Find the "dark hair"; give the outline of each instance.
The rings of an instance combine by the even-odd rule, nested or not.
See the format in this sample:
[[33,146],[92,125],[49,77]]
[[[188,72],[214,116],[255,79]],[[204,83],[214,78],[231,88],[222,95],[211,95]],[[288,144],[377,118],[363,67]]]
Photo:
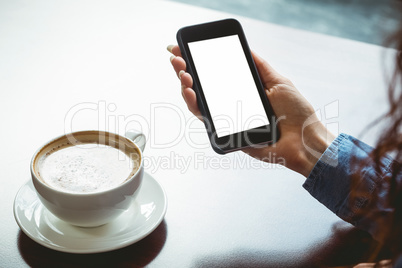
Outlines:
[[383,244],[391,253],[393,258],[401,257],[402,251],[402,183],[401,178],[402,148],[402,60],[402,24],[398,31],[388,40],[388,44],[392,44],[396,49],[396,55],[394,71],[388,84],[388,99],[390,107],[388,112],[380,120],[386,122],[385,127],[377,142],[376,146],[372,154],[373,159],[375,163],[378,174],[381,174],[381,159],[387,155],[391,155],[395,161],[391,166],[392,177],[385,183],[389,183],[388,206],[394,208],[393,219],[388,226],[384,226],[384,239]]
[[[374,243],[370,246],[371,250],[368,253],[368,261],[371,262],[379,261],[382,257],[397,259],[402,257],[402,161],[402,23],[400,29],[392,35],[387,41],[388,46],[396,48],[395,54],[396,54],[393,71],[388,82],[388,96],[389,108],[388,112],[376,120],[365,129],[369,128],[379,123],[384,127],[375,147],[367,161],[358,163],[353,157],[351,165],[356,165],[356,170],[360,171],[353,174],[351,178],[351,190],[349,198],[349,202],[353,202],[358,199],[365,200],[375,203],[384,201],[382,197],[375,195],[368,197],[366,193],[358,191],[362,174],[366,165],[370,163],[375,166],[376,171],[379,176],[385,178],[382,182],[383,188],[387,188],[386,202],[385,206],[393,209],[391,216],[393,220],[385,221],[381,220],[376,213],[370,213],[370,206],[364,206],[360,211],[356,212],[358,217],[362,216],[367,218],[371,221],[376,221],[381,228],[381,234],[375,238],[379,241]],[[381,160],[390,155],[394,160],[389,168],[384,168],[384,161]],[[382,173],[387,171],[387,175]]]
[[394,72],[389,83],[388,92],[388,99],[390,106],[388,113],[383,118],[389,121],[378,141],[375,150],[373,151],[373,155],[378,171],[380,164],[380,159],[386,154],[391,154],[395,161],[391,168],[392,176],[390,182],[390,189],[388,198],[389,206],[395,208],[391,225],[387,236],[385,242],[395,257],[396,257],[402,253],[402,181],[398,181],[398,174],[400,176],[402,159],[402,134],[401,132],[402,124],[402,43],[402,24],[398,31],[394,34],[390,40],[392,42],[396,45],[396,56]]
[[[388,86],[388,99],[390,106],[389,111],[380,119],[388,121],[384,130],[378,141],[375,149],[373,153],[374,159],[378,166],[380,158],[387,154],[391,153],[397,162],[402,163],[402,138],[401,134],[402,122],[402,23],[401,26],[395,34],[389,38],[388,43],[391,44],[395,44],[396,48],[396,57],[394,71],[390,79]],[[401,168],[397,163],[393,168],[394,177],[398,174]]]

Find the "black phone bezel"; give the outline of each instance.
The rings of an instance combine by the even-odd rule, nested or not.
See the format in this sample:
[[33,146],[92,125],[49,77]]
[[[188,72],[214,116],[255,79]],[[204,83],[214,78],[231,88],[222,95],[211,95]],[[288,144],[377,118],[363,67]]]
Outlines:
[[[243,30],[241,25],[236,19],[226,19],[224,20],[205,23],[181,28],[177,33],[177,40],[183,57],[186,62],[187,72],[191,74],[193,78],[193,88],[196,94],[197,100],[210,141],[213,148],[218,154],[223,154],[254,145],[267,144],[271,144],[275,142],[279,139],[279,130],[277,126],[277,120],[270,103],[266,95],[251,53]],[[270,124],[257,128],[235,133],[218,138],[216,132],[210,112],[201,85],[191,54],[188,43],[193,42],[228,36],[238,35],[241,44],[263,105]]]

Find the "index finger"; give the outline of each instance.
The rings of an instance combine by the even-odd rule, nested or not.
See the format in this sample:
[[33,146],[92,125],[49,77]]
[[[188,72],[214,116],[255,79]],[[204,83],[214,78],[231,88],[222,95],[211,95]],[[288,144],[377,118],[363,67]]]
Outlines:
[[167,50],[177,57],[178,56],[182,57],[181,56],[181,52],[180,49],[178,45],[169,45],[167,48]]

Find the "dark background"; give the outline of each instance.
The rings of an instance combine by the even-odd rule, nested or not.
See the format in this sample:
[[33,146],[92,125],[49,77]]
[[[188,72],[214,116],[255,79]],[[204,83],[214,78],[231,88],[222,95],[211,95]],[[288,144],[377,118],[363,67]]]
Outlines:
[[383,46],[389,46],[384,41],[389,34],[397,28],[402,17],[402,0],[218,0],[173,0],[175,1],[231,13],[264,21],[309,31],[321,33]]

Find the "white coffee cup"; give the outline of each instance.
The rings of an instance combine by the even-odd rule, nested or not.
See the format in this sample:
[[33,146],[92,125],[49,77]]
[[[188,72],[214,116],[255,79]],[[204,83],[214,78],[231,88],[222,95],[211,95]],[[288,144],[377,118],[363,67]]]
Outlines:
[[[142,152],[145,146],[145,136],[139,132],[128,132],[125,137],[113,133],[101,131],[82,131],[70,133],[56,138],[39,148],[32,158],[30,166],[33,184],[36,190],[38,196],[43,205],[53,214],[60,219],[71,224],[83,227],[93,227],[102,225],[111,222],[123,212],[128,209],[139,192],[144,173]],[[125,155],[133,165],[126,178],[122,178],[121,183],[99,191],[81,192],[76,192],[61,188],[57,188],[42,177],[45,167],[43,164],[47,157],[57,152],[61,152],[67,148],[73,148],[76,153],[80,154],[79,147],[86,146],[100,146],[109,147],[106,149],[117,150]],[[91,175],[96,183],[96,176]],[[107,169],[107,165],[103,168]]]

